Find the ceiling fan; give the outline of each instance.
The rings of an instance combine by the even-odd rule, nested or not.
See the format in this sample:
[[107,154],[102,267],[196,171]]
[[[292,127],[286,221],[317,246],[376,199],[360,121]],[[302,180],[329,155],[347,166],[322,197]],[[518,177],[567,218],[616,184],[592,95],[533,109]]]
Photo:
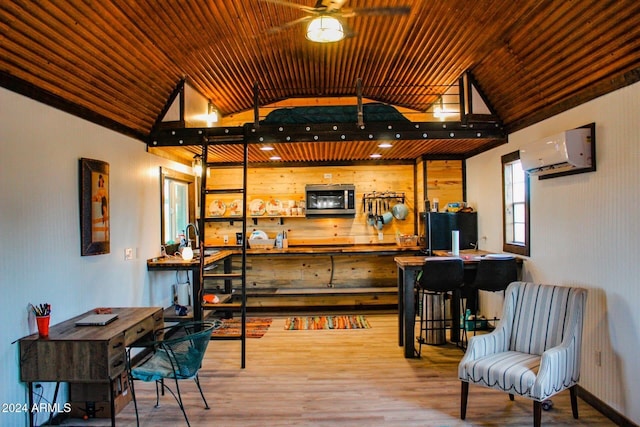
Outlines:
[[301,5],[284,0],[260,0],[266,2],[295,8],[305,12],[306,16],[277,27],[273,27],[266,32],[270,34],[276,33],[299,24],[308,23],[306,35],[309,40],[316,42],[333,42],[341,40],[346,37],[352,37],[356,34],[345,24],[345,19],[355,16],[376,15],[405,15],[410,13],[410,7],[377,7],[355,8],[342,8],[348,0],[317,0],[313,7]]

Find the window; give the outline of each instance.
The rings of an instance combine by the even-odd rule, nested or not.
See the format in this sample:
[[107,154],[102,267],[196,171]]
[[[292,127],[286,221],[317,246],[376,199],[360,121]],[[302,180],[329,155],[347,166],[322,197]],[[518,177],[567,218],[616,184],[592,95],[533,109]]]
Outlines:
[[528,256],[530,252],[529,231],[529,178],[523,169],[520,161],[519,150],[512,153],[502,156],[503,182],[503,230],[504,232],[503,251]]
[[194,177],[189,175],[166,169],[161,169],[161,243],[165,244],[171,241],[179,243],[179,236],[184,233],[187,224],[194,222],[195,216],[195,204]]
[[165,221],[164,226],[164,234],[168,240],[179,241],[178,235],[183,234],[189,221],[188,202],[188,184],[184,182],[178,181],[170,178],[164,179],[164,204],[163,208]]

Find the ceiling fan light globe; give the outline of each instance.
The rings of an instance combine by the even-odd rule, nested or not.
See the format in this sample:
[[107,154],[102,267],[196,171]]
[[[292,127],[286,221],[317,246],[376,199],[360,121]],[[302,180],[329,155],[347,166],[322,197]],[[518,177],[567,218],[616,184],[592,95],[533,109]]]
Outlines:
[[307,27],[306,36],[308,40],[315,42],[323,43],[336,42],[342,40],[345,36],[343,27],[338,19],[328,16],[321,16],[312,20]]

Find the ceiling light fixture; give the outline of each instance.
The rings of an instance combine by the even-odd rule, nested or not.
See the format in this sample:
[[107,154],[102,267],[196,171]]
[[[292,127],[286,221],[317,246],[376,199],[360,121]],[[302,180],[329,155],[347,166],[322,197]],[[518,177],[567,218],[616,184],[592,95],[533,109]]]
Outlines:
[[213,103],[209,101],[208,105],[207,118],[207,123],[208,127],[211,127],[215,122],[216,124],[219,120],[219,115],[217,109]]
[[436,118],[440,119],[440,121],[444,121],[445,117],[445,113],[443,101],[442,97],[440,97],[439,100],[439,105],[434,108],[433,116]]
[[270,160],[276,161],[277,160],[281,160],[281,157],[276,155],[272,156],[271,155]]
[[330,16],[319,16],[311,21],[307,27],[306,38],[311,41],[321,43],[326,43],[341,41],[345,36],[343,27],[339,20]]
[[197,154],[193,156],[192,167],[194,175],[199,177],[202,176],[203,167],[202,164],[202,158],[200,154]]
[[375,154],[371,154],[370,157],[373,158],[381,158],[382,156],[382,155],[378,153],[373,153]]
[[378,144],[378,147],[381,148],[391,148],[392,146],[392,144],[388,142],[385,142]]
[[274,150],[274,147],[270,146],[262,146],[261,145],[260,150],[265,151],[270,151]]

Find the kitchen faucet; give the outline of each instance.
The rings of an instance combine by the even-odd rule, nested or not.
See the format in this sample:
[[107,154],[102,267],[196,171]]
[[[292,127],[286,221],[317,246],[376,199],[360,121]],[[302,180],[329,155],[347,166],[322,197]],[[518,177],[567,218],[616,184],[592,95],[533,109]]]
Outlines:
[[192,241],[189,236],[189,228],[192,227],[194,231],[195,239],[195,247],[198,247],[198,243],[199,233],[197,226],[195,223],[188,223],[185,229],[185,237],[187,241],[187,246],[192,247],[191,242]]

